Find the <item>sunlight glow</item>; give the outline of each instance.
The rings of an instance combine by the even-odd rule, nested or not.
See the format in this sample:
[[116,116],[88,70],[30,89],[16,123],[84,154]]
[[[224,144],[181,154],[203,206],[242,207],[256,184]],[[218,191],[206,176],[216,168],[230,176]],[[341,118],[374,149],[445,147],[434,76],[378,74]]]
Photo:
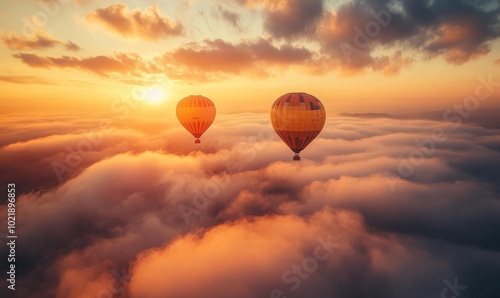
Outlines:
[[151,87],[153,88],[148,88],[146,91],[145,97],[145,101],[150,104],[159,104],[163,102],[167,99],[167,97],[164,90],[158,87]]

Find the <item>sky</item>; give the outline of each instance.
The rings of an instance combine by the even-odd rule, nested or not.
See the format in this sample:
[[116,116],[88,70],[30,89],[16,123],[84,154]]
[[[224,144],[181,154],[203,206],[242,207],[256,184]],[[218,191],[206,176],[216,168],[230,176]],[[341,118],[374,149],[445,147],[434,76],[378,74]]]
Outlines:
[[[273,100],[290,91],[308,91],[324,101],[331,112],[377,112],[406,113],[440,110],[473,92],[479,76],[500,75],[497,1],[390,1],[386,0],[366,1],[301,0],[263,1],[254,0],[124,1],[61,0],[23,1],[6,0],[1,3],[1,60],[0,80],[4,109],[14,109],[24,104],[41,108],[61,106],[65,109],[108,106],[117,97],[127,96],[137,86],[151,86],[162,89],[172,106],[187,94],[203,94],[217,101],[226,113],[249,111],[240,103],[251,102],[253,110],[266,110]],[[487,104],[498,106],[496,102]]]
[[[109,297],[132,298],[196,298],[201,297],[240,298],[348,298],[497,297],[500,272],[500,164],[500,7],[496,0],[413,0],[242,0],[128,1],[88,0],[0,1],[0,97],[0,192],[6,195],[9,182],[16,185],[16,291],[9,290],[5,273],[0,277],[0,297],[80,298]],[[326,111],[326,123],[320,135],[301,153],[302,161],[292,161],[293,153],[276,134],[269,120],[271,106],[283,93],[304,91],[320,99]],[[176,104],[191,94],[209,97],[217,107],[217,117],[198,145],[176,118]],[[0,259],[5,260],[10,251],[6,241],[8,204],[0,201]],[[0,272],[7,272],[7,263],[1,261]]]

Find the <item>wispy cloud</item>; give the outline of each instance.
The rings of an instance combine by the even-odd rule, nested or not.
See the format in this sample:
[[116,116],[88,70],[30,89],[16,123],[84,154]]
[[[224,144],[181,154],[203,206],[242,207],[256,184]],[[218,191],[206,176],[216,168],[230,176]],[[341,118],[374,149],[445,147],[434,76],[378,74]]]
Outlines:
[[136,54],[130,54],[120,53],[113,56],[104,56],[82,57],[84,58],[70,56],[50,57],[40,56],[35,54],[25,53],[13,54],[13,57],[19,59],[24,63],[32,67],[39,68],[70,68],[79,69],[92,72],[99,75],[105,76],[113,73],[126,74],[136,73],[153,72],[153,69],[148,69],[148,65]]
[[127,4],[114,4],[107,7],[97,9],[89,13],[85,16],[86,20],[103,26],[109,30],[126,38],[133,38],[154,41],[173,36],[178,36],[183,34],[183,24],[172,20],[166,16],[162,15],[157,6],[147,8],[143,11],[137,9],[129,10]]
[[81,49],[81,47],[75,43],[70,41],[68,41],[64,44],[64,48],[69,51],[74,51],[74,52],[82,50]]
[[1,35],[1,39],[5,46],[12,50],[40,50],[52,48],[59,46],[63,46],[66,50],[73,51],[78,51],[81,49],[78,45],[71,41],[63,42],[54,38],[48,34],[43,32],[38,32],[32,35],[23,35],[16,33],[8,33]]
[[34,76],[29,76],[9,75],[0,75],[0,81],[1,81],[18,84],[44,84],[48,85],[50,84],[54,84],[54,82]]

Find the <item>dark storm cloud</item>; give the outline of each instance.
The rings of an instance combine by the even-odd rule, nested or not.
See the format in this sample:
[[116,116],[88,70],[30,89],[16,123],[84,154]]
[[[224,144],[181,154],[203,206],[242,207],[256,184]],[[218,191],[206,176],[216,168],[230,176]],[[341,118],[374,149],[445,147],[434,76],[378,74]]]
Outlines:
[[[464,125],[459,130],[451,130],[452,124],[429,120],[343,117],[330,118],[321,136],[303,152],[303,162],[291,163],[292,153],[272,134],[266,115],[244,114],[239,121],[223,116],[207,134],[202,148],[193,146],[191,137],[181,129],[159,120],[151,120],[155,129],[143,130],[145,118],[126,130],[121,124],[104,136],[103,146],[98,147],[79,171],[58,185],[42,191],[26,192],[18,198],[19,269],[17,277],[20,288],[19,297],[97,297],[115,294],[124,297],[269,297],[274,289],[295,297],[428,297],[440,295],[446,279],[468,286],[463,297],[494,297],[497,291],[492,282],[500,273],[500,235],[493,227],[500,225],[497,177],[494,171],[500,161],[498,130]],[[53,124],[37,131],[35,126],[18,126],[7,134],[8,144],[0,148],[2,160],[18,161],[18,167],[9,169],[13,173],[40,172],[38,177],[54,175],[46,162],[60,159],[57,152],[78,138],[77,127],[95,128],[74,118],[58,118],[68,129]],[[435,128],[448,130],[447,141],[438,145],[434,153],[425,159],[410,177],[398,179],[393,192],[385,175],[387,171],[396,172],[402,156],[408,156],[417,146],[414,141],[429,138]],[[318,245],[324,248],[319,240],[336,243],[331,253],[303,278],[292,272],[294,266],[314,265],[314,253]],[[19,163],[20,159],[39,150],[27,163]],[[44,181],[33,177],[31,187]],[[19,177],[19,188],[25,182]]]

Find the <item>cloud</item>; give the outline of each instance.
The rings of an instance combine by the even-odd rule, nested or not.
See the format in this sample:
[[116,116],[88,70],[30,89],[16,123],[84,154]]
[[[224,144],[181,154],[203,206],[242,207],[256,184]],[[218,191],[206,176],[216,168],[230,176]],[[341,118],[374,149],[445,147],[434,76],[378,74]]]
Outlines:
[[[334,289],[342,277],[352,295],[357,292],[350,285],[359,282],[367,285],[366,290],[357,291],[359,296],[365,296],[373,286],[378,288],[378,293],[383,294],[389,293],[386,279],[381,276],[379,282],[383,285],[377,287],[374,281],[379,274],[400,270],[406,265],[411,268],[409,274],[415,275],[427,265],[415,266],[416,260],[411,261],[408,256],[419,253],[403,247],[404,240],[398,244],[396,239],[368,235],[359,216],[354,213],[325,211],[317,213],[306,219],[292,216],[281,216],[265,217],[250,221],[245,220],[217,226],[200,237],[191,235],[175,240],[166,248],[145,253],[140,256],[133,269],[130,290],[132,297],[153,297],[174,296],[199,297],[207,293],[219,297],[267,297],[273,291],[291,292],[298,296],[330,297],[335,294],[339,295],[343,291]],[[358,268],[368,266],[370,262],[374,262],[369,272],[360,273],[359,277],[346,278],[345,270],[353,264]],[[175,282],[173,276],[181,277],[187,284],[195,283],[199,286],[187,288]],[[305,263],[309,267],[299,269],[296,274],[292,273],[292,267],[303,267]],[[355,245],[364,246],[364,253],[356,252]],[[322,261],[313,260],[315,252]],[[325,234],[325,230],[330,230],[335,236]],[[193,266],[201,269],[193,273]],[[396,256],[397,261],[391,260],[391,255]],[[299,279],[301,273],[304,280]],[[423,260],[424,264],[430,260]]]
[[487,24],[477,16],[468,16],[461,19],[453,19],[447,22],[440,24],[437,30],[433,34],[432,40],[426,43],[425,48],[428,52],[443,56],[449,63],[459,65],[487,54],[490,52],[490,47],[485,41],[492,37],[487,36]]
[[129,11],[127,4],[113,4],[107,7],[98,9],[85,15],[86,20],[104,26],[105,28],[126,38],[130,38],[141,39],[149,41],[155,41],[173,36],[180,36],[183,32],[183,27],[180,23],[173,21],[167,17],[162,15],[157,6],[147,8],[143,11],[136,9]]
[[[263,78],[276,75],[289,68],[313,75],[324,75],[335,71],[343,75],[355,75],[371,71],[387,75],[394,75],[411,66],[415,61],[433,59],[439,57],[451,64],[460,65],[487,55],[491,52],[492,43],[500,36],[499,10],[494,1],[483,1],[479,4],[475,1],[413,1],[359,0],[345,1],[333,7],[320,0],[309,1],[301,0],[270,1],[266,0],[231,0],[240,5],[235,8],[218,3],[212,11],[215,16],[238,30],[240,35],[246,28],[240,28],[244,9],[253,9],[257,14],[261,13],[264,37],[231,41],[220,39],[201,39],[170,50],[159,56],[143,59],[137,54],[98,55],[87,58],[64,56],[58,58],[37,56],[31,53],[24,53],[14,56],[30,66],[49,68],[54,67],[77,68],[108,76],[112,74],[120,81],[136,84],[151,81],[151,77],[183,81],[187,83],[212,82],[226,79],[231,75],[242,75]],[[98,24],[126,38],[154,41],[183,34],[185,30],[182,24],[162,14],[157,6],[149,7],[144,10],[133,9],[124,4],[114,4],[91,12],[84,17],[90,22]],[[8,34],[4,36],[4,43],[12,49],[23,50],[61,46],[70,51],[76,51],[81,48],[71,41],[61,42],[47,35],[36,35],[30,37]],[[124,66],[124,59],[132,59],[131,64]],[[205,54],[212,59],[202,59]],[[229,58],[225,62],[224,54]],[[99,68],[101,61],[104,66]]]
[[64,44],[65,49],[69,51],[79,51],[81,50],[80,46],[79,46],[76,44],[70,41],[69,41]]
[[320,19],[324,11],[324,0],[284,0],[280,1],[258,0],[237,0],[238,2],[250,7],[263,5],[265,7],[264,18],[264,29],[276,38],[294,38],[314,34],[317,21]]
[[410,65],[415,60],[408,57],[404,57],[401,51],[397,51],[394,55],[390,57],[386,56],[376,59],[373,65],[373,69],[382,73],[388,76],[397,74],[404,68]]
[[72,68],[88,71],[104,76],[115,74],[123,75],[122,80],[130,81],[130,77],[137,78],[146,78],[152,75],[157,75],[177,80],[188,82],[210,81],[223,79],[226,74],[247,74],[259,77],[269,76],[276,69],[282,70],[293,66],[301,67],[313,60],[313,53],[306,48],[287,45],[277,47],[269,41],[262,39],[234,44],[218,39],[216,40],[206,40],[200,44],[191,44],[168,52],[161,56],[147,60],[134,53],[118,53],[113,56],[74,57],[70,56],[52,57],[47,57],[29,53],[21,53],[12,55],[29,66],[37,68]]
[[362,70],[374,66],[379,57],[374,57],[374,52],[378,49],[396,49],[400,48],[417,53],[426,58],[441,56],[449,63],[459,65],[490,53],[490,43],[500,36],[498,14],[498,8],[488,10],[487,5],[477,5],[472,1],[448,1],[444,2],[436,1],[432,2],[420,1],[373,1],[357,0],[340,6],[337,10],[325,14],[319,29],[319,41],[324,51],[330,54],[334,62],[346,66],[351,69],[357,69]]
[[[486,55],[491,51],[491,43],[500,36],[498,10],[487,1],[480,6],[471,1],[376,1],[356,0],[344,3],[330,10],[326,9],[323,1],[280,1],[236,0],[246,8],[262,8],[264,20],[264,30],[271,34],[264,38],[244,39],[234,42],[217,39],[205,39],[172,49],[159,56],[143,59],[137,54],[129,53],[81,58],[64,56],[58,58],[38,56],[30,53],[21,53],[14,56],[32,67],[50,68],[55,67],[84,69],[102,75],[115,75],[118,80],[135,84],[150,81],[151,77],[183,81],[187,83],[211,82],[227,79],[229,75],[242,75],[262,78],[272,76],[290,68],[314,75],[322,75],[332,72],[338,72],[344,75],[353,75],[371,71],[394,76],[418,60],[441,57],[451,64],[459,65]],[[183,26],[160,14],[157,7],[150,7],[143,11],[137,9],[131,10],[124,4],[116,4],[87,13],[87,20],[98,23],[125,37],[155,40],[182,34]],[[235,27],[239,26],[241,16],[236,12],[217,4],[216,14]],[[68,41],[64,46],[69,50],[76,50],[80,47]]]
[[[238,0],[237,2],[248,7],[265,7],[262,14],[264,30],[274,38],[290,41],[301,40],[319,44],[321,48],[321,65],[315,67],[320,74],[336,68],[347,74],[359,73],[368,69],[394,75],[403,66],[409,65],[413,59],[407,58],[416,55],[422,59],[441,57],[451,64],[459,65],[486,55],[491,51],[491,43],[500,36],[498,13],[500,8],[496,7],[491,0],[480,4],[474,1],[392,1],[380,0],[374,1],[360,0],[346,1],[329,10],[325,8],[325,1],[296,1]],[[398,58],[399,62],[387,67],[381,67],[384,61],[390,61],[392,56],[400,56],[404,48],[407,57]],[[380,51],[393,53],[381,55]]]
[[44,84],[48,85],[49,84],[53,84],[53,82],[34,76],[26,76],[6,75],[1,75],[0,77],[0,81],[1,81],[18,84]]
[[[38,117],[39,122],[31,122],[20,116],[14,116],[0,124],[3,134],[0,143],[2,158],[5,158],[4,166],[8,171],[0,175],[7,180],[24,181],[17,189],[20,193],[29,189],[45,189],[53,187],[60,183],[59,179],[67,180],[77,175],[85,168],[111,155],[129,152],[142,152],[146,150],[158,150],[165,142],[160,138],[155,142],[151,139],[147,144],[141,141],[142,135],[141,131],[149,131],[147,123],[142,124],[146,127],[138,127],[127,125],[121,125],[121,118],[126,116],[134,110],[140,108],[140,98],[131,98],[116,100],[110,107],[106,116],[88,118],[81,118],[70,113],[56,117]],[[155,123],[155,131],[158,125],[166,127],[173,125],[157,119]],[[30,163],[29,169],[17,172],[16,168],[20,166],[28,168]],[[52,175],[46,175],[44,169],[52,169]],[[125,100],[131,105],[124,105]],[[78,153],[84,154],[85,159]],[[22,157],[30,155],[28,159]],[[135,144],[133,149],[131,144]]]
[[[101,132],[97,119],[74,115],[45,116],[38,123],[21,116],[10,118],[1,124],[0,155],[7,169],[2,180],[14,179],[19,189],[17,204],[18,253],[24,260],[16,264],[20,297],[88,297],[122,295],[129,297],[199,297],[268,297],[275,290],[298,297],[426,297],[440,295],[446,279],[468,286],[463,296],[488,297],[497,292],[493,282],[500,273],[500,232],[486,227],[499,226],[498,173],[500,158],[498,130],[463,124],[458,130],[454,124],[431,120],[348,117],[330,117],[321,135],[302,154],[303,162],[291,162],[292,152],[272,133],[267,115],[250,113],[234,116],[221,115],[204,137],[202,148],[192,144],[192,137],[162,112],[162,117],[133,117]],[[396,178],[395,192],[390,188],[387,172],[397,173],[400,166],[419,146],[416,141],[428,140],[437,127],[446,131],[447,141],[435,145],[431,155],[422,157],[411,176]],[[89,133],[96,138],[100,132],[103,139],[82,157],[82,161],[60,182],[54,183],[43,179],[56,177],[50,164],[55,161],[65,164],[73,149]],[[315,250],[325,254],[323,242],[338,243],[325,260],[315,260]],[[6,253],[6,247],[0,247],[1,254]],[[175,282],[179,277],[187,283]]]
[[[42,2],[49,4],[68,4],[69,0],[39,0]],[[95,3],[95,0],[74,0],[73,2],[78,5],[81,6],[87,6],[93,3]]]
[[24,63],[35,68],[71,68],[85,70],[103,76],[115,73],[116,74],[129,74],[135,76],[145,73],[153,73],[156,71],[154,66],[144,62],[138,54],[128,53],[119,53],[113,56],[104,56],[82,57],[84,58],[70,56],[50,57],[46,57],[28,53],[20,53],[18,54],[13,54],[13,57],[19,59]]
[[31,37],[28,37],[18,34],[11,33],[13,34],[6,34],[2,36],[2,41],[9,49],[14,50],[21,50],[42,49],[51,48],[59,45],[60,42],[47,35],[43,34],[37,34]]
[[63,46],[66,50],[73,51],[79,51],[81,48],[76,44],[70,41],[64,43],[52,37],[48,34],[43,32],[38,32],[32,35],[23,35],[16,33],[6,33],[1,36],[2,41],[9,49],[14,50],[40,50],[52,48],[59,46]]
[[174,65],[173,71],[187,74],[205,76],[215,75],[248,73],[260,76],[267,76],[272,69],[277,67],[282,68],[287,68],[291,66],[298,66],[312,59],[313,54],[306,48],[284,45],[279,47],[275,46],[269,41],[262,39],[250,42],[243,42],[236,44],[232,44],[219,39],[215,40],[205,40],[203,45],[192,45],[177,49],[172,52],[165,54],[162,58],[162,65]]
[[218,13],[223,19],[234,27],[240,29],[240,23],[241,15],[233,11],[229,10],[225,8],[219,4],[218,6],[217,4],[217,11]]

